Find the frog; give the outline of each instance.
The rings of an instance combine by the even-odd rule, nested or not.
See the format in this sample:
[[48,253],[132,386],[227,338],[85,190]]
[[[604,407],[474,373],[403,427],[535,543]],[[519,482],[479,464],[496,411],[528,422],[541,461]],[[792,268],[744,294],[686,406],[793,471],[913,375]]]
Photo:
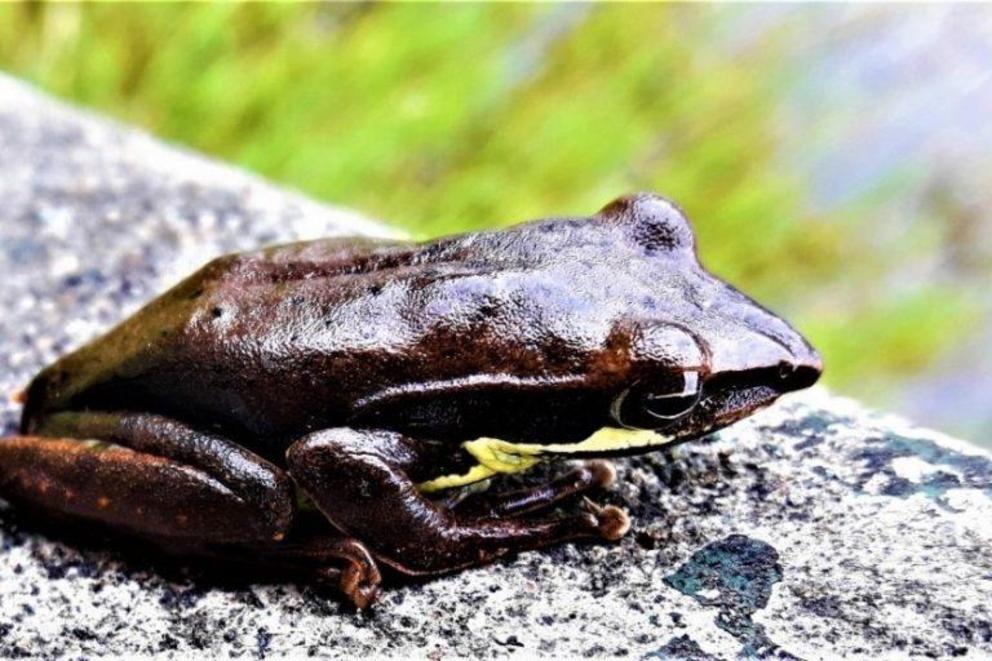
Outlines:
[[[218,257],[101,336],[43,368],[25,389],[19,432],[0,440],[0,497],[25,510],[90,524],[187,552],[281,564],[332,586],[359,609],[376,602],[385,572],[414,578],[449,574],[517,553],[570,542],[617,542],[631,529],[630,515],[619,506],[599,503],[589,495],[610,488],[618,477],[611,459],[665,449],[715,432],[818,380],[823,368],[819,354],[793,326],[701,266],[690,221],[674,202],[651,192],[618,197],[592,216],[548,218],[426,241],[336,237],[291,243]],[[556,460],[566,465],[544,482],[498,489],[507,476]]]

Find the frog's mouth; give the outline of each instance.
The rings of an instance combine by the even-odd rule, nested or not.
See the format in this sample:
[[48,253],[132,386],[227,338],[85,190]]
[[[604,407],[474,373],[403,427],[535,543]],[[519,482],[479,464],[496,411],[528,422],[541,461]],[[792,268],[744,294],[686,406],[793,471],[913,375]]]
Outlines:
[[555,456],[575,458],[588,457],[623,456],[647,452],[697,438],[727,426],[772,403],[781,393],[775,389],[763,386],[742,387],[738,382],[735,388],[719,389],[712,395],[703,398],[691,413],[667,429],[650,430],[604,427],[580,442],[543,444],[511,442],[495,438],[484,437],[465,442],[461,445],[478,463],[465,473],[445,475],[419,484],[419,489],[426,493],[473,484],[500,474],[512,474],[526,471],[542,461]]

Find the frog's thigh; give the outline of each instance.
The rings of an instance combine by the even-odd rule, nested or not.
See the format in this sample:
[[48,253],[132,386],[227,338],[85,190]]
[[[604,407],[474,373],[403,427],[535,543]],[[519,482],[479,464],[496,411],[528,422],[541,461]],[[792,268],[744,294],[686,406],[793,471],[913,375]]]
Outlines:
[[504,554],[581,538],[615,538],[619,530],[626,527],[626,516],[615,508],[604,508],[578,515],[540,521],[493,517],[465,517],[426,498],[407,474],[406,469],[416,465],[417,442],[392,432],[338,428],[310,434],[291,446],[287,453],[287,463],[294,478],[332,523],[346,534],[362,540],[380,560],[404,572],[412,574],[436,574],[486,562]]
[[25,436],[0,439],[0,494],[7,500],[97,521],[138,534],[208,543],[238,543],[277,540],[284,536],[295,514],[290,481],[282,471],[228,440],[193,430],[177,422],[151,415],[116,413],[67,413],[56,415],[38,429],[45,437]]

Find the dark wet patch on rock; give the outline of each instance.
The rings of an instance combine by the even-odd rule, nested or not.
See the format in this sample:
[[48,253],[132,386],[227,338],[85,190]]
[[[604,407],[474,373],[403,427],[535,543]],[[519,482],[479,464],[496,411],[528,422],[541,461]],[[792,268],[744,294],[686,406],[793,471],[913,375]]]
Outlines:
[[779,647],[768,638],[763,627],[752,620],[752,614],[767,605],[774,584],[782,579],[782,570],[776,550],[767,543],[742,535],[732,535],[720,541],[711,543],[698,551],[674,573],[664,578],[667,584],[701,603],[718,609],[716,624],[743,643],[745,655],[763,657],[773,655],[783,656]]

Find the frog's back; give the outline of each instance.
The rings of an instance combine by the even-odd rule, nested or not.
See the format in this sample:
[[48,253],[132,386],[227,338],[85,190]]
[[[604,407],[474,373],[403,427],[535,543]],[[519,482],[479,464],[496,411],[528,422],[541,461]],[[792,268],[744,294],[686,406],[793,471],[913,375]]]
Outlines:
[[[427,380],[437,381],[501,369],[492,362],[511,359],[539,373],[548,371],[548,352],[523,355],[500,350],[499,310],[528,298],[533,315],[548,311],[548,296],[561,304],[561,284],[539,276],[543,262],[560,258],[560,248],[589,234],[589,223],[561,219],[504,231],[461,236],[425,244],[336,239],[299,243],[218,258],[161,296],[103,337],[56,362],[37,377],[30,388],[23,425],[28,432],[32,420],[51,411],[82,407],[152,411],[202,425],[219,426],[245,438],[262,437],[279,446],[305,431],[346,422],[357,402],[391,387]],[[519,328],[548,329],[549,323],[514,319]],[[465,347],[465,338],[488,331],[492,339]],[[576,355],[563,351],[560,369]]]
[[[313,302],[304,302],[293,292],[305,284],[348,278],[354,285],[363,275],[404,263],[415,250],[407,244],[348,237],[305,242],[217,258],[139,310],[105,335],[63,357],[42,371],[30,385],[21,428],[27,433],[36,418],[53,411],[84,407],[147,410],[210,423],[219,422],[212,414],[223,410],[225,417],[237,419],[247,413],[249,403],[243,392],[254,380],[251,375],[259,362],[276,357],[282,344],[288,352],[297,324],[285,325],[284,307],[305,307],[310,318],[315,314]],[[349,288],[340,284],[336,288],[339,295]]]

